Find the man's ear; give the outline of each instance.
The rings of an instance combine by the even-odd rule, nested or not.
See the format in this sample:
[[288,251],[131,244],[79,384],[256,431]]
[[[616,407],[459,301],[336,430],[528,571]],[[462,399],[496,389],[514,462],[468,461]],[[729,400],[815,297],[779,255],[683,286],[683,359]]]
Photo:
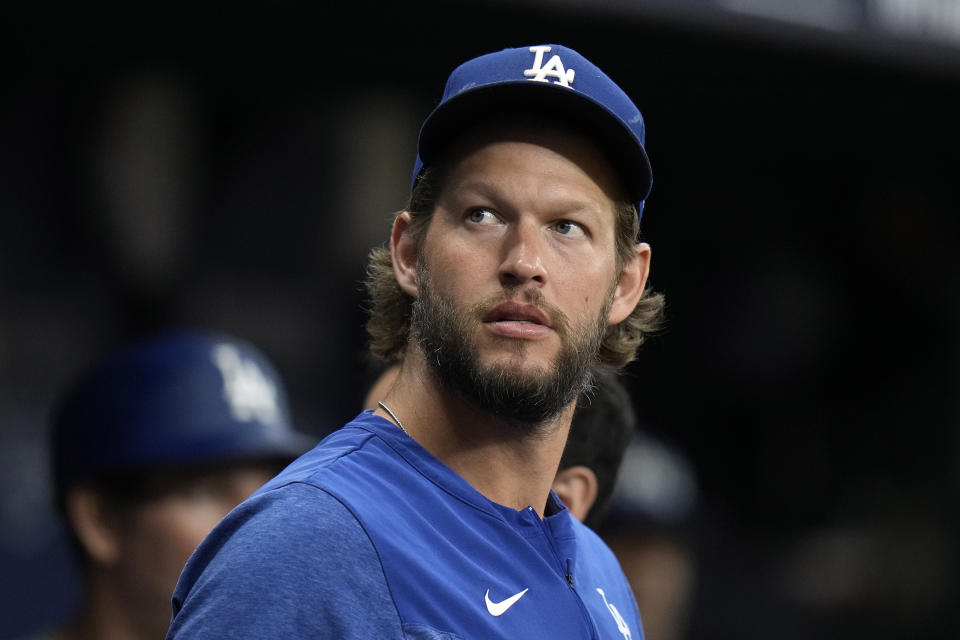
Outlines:
[[574,517],[583,522],[595,502],[598,492],[598,481],[594,472],[585,465],[574,465],[558,472],[553,483],[554,490]]
[[638,243],[635,247],[635,255],[622,266],[608,320],[609,324],[618,324],[630,316],[643,294],[649,274],[651,257],[651,247],[646,243]]
[[83,486],[71,489],[65,497],[65,512],[69,524],[93,564],[100,565],[110,565],[117,562],[121,554],[119,537],[116,524],[112,519],[101,493],[90,487]]
[[398,283],[402,290],[413,297],[417,297],[417,248],[411,233],[412,215],[405,211],[395,217],[391,236],[390,247],[394,270]]

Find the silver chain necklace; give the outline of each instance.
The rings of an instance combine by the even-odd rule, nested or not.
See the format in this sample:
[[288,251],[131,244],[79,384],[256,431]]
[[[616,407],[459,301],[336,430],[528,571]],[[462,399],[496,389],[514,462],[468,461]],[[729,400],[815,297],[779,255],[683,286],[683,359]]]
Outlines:
[[386,411],[394,421],[397,425],[405,434],[409,435],[399,419],[389,407],[382,401],[378,401],[378,405]]

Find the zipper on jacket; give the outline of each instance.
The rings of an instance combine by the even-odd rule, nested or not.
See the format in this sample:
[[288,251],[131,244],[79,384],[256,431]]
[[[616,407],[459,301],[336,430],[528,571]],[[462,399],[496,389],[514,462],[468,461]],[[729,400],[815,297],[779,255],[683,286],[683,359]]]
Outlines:
[[546,540],[556,559],[560,569],[571,590],[571,594],[579,606],[587,627],[591,635],[594,640],[599,640],[599,633],[597,625],[590,614],[590,610],[584,602],[574,585],[574,579],[572,571],[573,559],[569,557],[565,558],[565,563],[562,561],[549,528],[544,520],[540,518],[540,529]]

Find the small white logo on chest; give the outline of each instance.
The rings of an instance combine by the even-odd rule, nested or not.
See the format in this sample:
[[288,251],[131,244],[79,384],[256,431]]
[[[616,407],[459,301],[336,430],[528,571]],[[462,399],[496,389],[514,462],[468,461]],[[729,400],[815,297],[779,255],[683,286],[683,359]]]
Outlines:
[[500,616],[516,603],[530,589],[528,588],[500,602],[494,603],[489,596],[489,588],[486,592],[485,597],[485,601],[488,613],[493,616]]
[[544,54],[548,52],[552,49],[547,46],[534,46],[529,49],[535,56],[533,67],[529,69],[524,70],[524,76],[529,78],[534,81],[545,82],[549,82],[548,78],[555,78],[554,83],[567,87],[574,81],[575,73],[574,69],[565,69],[563,63],[558,55],[553,55],[544,66],[543,62]]

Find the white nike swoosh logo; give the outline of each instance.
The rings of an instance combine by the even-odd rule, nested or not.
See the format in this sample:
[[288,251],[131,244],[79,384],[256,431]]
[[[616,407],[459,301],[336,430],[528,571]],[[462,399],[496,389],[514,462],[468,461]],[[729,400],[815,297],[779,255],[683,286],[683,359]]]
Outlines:
[[530,589],[528,588],[498,603],[494,603],[489,596],[489,588],[485,595],[485,601],[488,612],[493,616],[500,616],[516,603]]

